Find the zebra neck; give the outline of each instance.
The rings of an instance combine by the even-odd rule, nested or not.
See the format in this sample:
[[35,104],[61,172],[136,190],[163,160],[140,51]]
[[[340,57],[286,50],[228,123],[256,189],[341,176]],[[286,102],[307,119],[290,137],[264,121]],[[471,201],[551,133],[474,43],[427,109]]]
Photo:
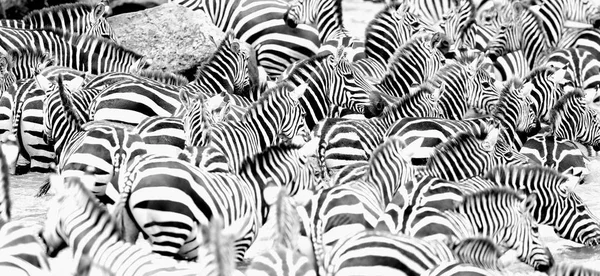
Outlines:
[[320,11],[318,15],[317,22],[317,30],[318,30],[321,42],[323,43],[329,40],[337,38],[341,34],[347,34],[343,22],[342,13],[343,15],[341,0],[335,0],[331,1],[319,1],[317,9]]

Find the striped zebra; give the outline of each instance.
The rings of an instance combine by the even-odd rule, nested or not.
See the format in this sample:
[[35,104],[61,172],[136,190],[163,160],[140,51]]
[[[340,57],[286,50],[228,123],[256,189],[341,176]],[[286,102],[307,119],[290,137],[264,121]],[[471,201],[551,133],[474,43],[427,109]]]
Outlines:
[[600,275],[600,271],[596,269],[585,267],[581,265],[570,264],[566,263],[560,263],[552,267],[552,268],[548,273],[549,276],[569,275],[578,276],[595,276]]
[[338,242],[333,249],[331,259],[325,266],[328,275],[337,275],[341,276],[361,274],[366,275],[419,275],[443,262],[456,261],[452,251],[446,244],[436,241],[429,241],[404,235],[396,235],[382,231],[374,231],[370,230],[358,233]]
[[316,54],[320,45],[318,32],[314,27],[304,24],[294,28],[288,27],[282,19],[290,4],[282,0],[238,0],[230,1],[208,0],[203,1],[197,0],[169,0],[193,10],[203,10],[214,24],[224,32],[232,30],[235,37],[251,45],[257,51],[257,61],[271,77],[278,77],[292,62],[308,58]]
[[388,107],[382,116],[364,120],[328,119],[323,123],[330,126],[324,126],[320,135],[319,142],[318,151],[316,152],[321,172],[336,171],[356,162],[367,162],[377,147],[385,141],[384,136],[385,132],[396,122],[402,118],[409,117],[438,117],[442,114],[439,105],[439,90],[433,91],[424,87],[412,95],[408,95],[402,98],[397,102]]
[[[15,76],[13,81],[23,79],[31,78],[44,69],[55,64],[55,60],[48,53],[42,50],[28,47],[15,50],[10,50],[1,58],[4,58],[7,65],[7,70],[12,72]],[[11,78],[6,78],[3,80],[10,82]]]
[[431,118],[405,118],[399,121],[387,130],[385,136],[401,136],[408,144],[421,137],[426,137],[421,146],[424,150],[413,156],[413,163],[422,165],[426,160],[433,150],[434,146],[446,141],[447,137],[454,135],[462,131],[469,131],[478,132],[481,128],[481,124],[487,125],[492,124],[501,126],[500,143],[502,148],[507,146],[511,149],[505,149],[501,152],[496,152],[498,158],[512,158],[517,157],[515,151],[519,150],[524,142],[520,136],[532,133],[536,133],[539,128],[539,122],[530,107],[530,100],[528,99],[533,85],[524,85],[514,79],[506,85],[500,93],[498,101],[492,115],[488,117],[463,120],[451,120]]
[[552,169],[539,166],[520,166],[498,167],[491,170],[483,177],[496,185],[510,188],[516,190],[524,191],[527,195],[536,195],[535,201],[531,202],[530,211],[537,223],[553,227],[556,234],[561,237],[588,246],[596,246],[600,241],[600,221],[592,213],[580,197],[572,190],[578,183],[579,179],[575,177],[568,177]]
[[[306,221],[306,236],[310,238],[314,249],[316,262],[319,267],[324,267],[329,261],[332,246],[341,241],[344,237],[353,235],[365,230],[374,228],[383,209],[390,201],[395,193],[400,193],[402,189],[406,189],[405,184],[416,170],[407,161],[414,149],[405,145],[403,141],[398,138],[392,137],[381,144],[373,153],[369,161],[369,167],[365,176],[361,179],[342,185],[324,189],[317,191],[310,200],[299,210]],[[396,162],[389,162],[389,160],[396,160]]]
[[597,111],[587,106],[585,96],[582,91],[576,89],[575,91],[567,93],[559,99],[550,112],[550,126],[552,135],[556,137],[581,143],[587,146],[591,146],[596,151],[600,150],[600,129],[599,116]]
[[300,0],[292,3],[284,15],[283,19],[287,25],[292,28],[296,28],[299,24],[315,24],[319,34],[319,38],[321,42],[321,46],[318,51],[319,53],[324,52],[333,53],[342,44],[350,62],[355,62],[361,59],[365,58],[364,49],[364,42],[354,36],[353,38],[344,26],[343,21],[342,0],[317,1],[311,0]]
[[[54,176],[52,180],[52,188],[58,191],[56,198],[49,208],[49,214],[39,235],[47,246],[47,256],[54,257],[65,247],[70,247],[73,251],[78,268],[79,275],[88,271],[86,264],[100,267],[103,271],[117,275],[197,275],[201,271],[203,275],[244,275],[240,272],[235,270],[231,241],[242,234],[246,230],[249,219],[249,215],[235,222],[221,231],[219,219],[215,216],[211,223],[198,230],[207,234],[198,250],[199,258],[197,262],[191,262],[179,261],[152,253],[145,249],[122,240],[113,217],[95,199],[83,182],[92,181],[85,178]],[[90,224],[83,221],[97,221],[98,223]],[[82,237],[79,233],[85,233]]]
[[100,2],[94,5],[82,3],[68,4],[64,4],[33,11],[27,15],[21,20],[0,20],[0,27],[6,27],[26,29],[57,29],[66,31],[72,33],[88,34],[109,39],[116,41],[116,37],[112,28],[106,20],[105,16],[109,8],[104,2]]
[[[230,33],[223,39],[210,59],[199,70],[195,80],[187,85],[180,87],[171,86],[144,78],[138,78],[137,80],[121,81],[107,87],[103,91],[92,103],[89,108],[90,120],[105,120],[127,124],[136,125],[144,119],[150,116],[167,116],[176,115],[182,111],[182,107],[179,94],[186,93],[191,97],[209,97],[222,92],[233,94],[249,89],[251,76],[250,75],[248,56],[245,51]],[[239,97],[250,105],[249,98]]]
[[[314,174],[301,149],[282,145],[268,148],[263,152],[244,161],[238,174],[224,173],[213,173],[176,158],[153,155],[147,155],[136,160],[129,166],[127,171],[119,181],[122,190],[121,199],[115,209],[116,217],[129,241],[136,242],[140,230],[150,239],[153,251],[166,256],[174,256],[195,260],[198,243],[202,238],[194,229],[207,223],[212,216],[222,216],[226,225],[244,216],[252,216],[246,232],[235,241],[236,257],[241,261],[245,252],[256,238],[258,230],[266,220],[269,212],[268,206],[263,199],[262,190],[271,182],[286,188],[291,196],[304,189],[309,189],[315,185]],[[163,196],[166,192],[177,198],[182,205],[175,204],[171,201],[165,201]],[[168,242],[163,242],[166,237]]]
[[[568,48],[564,49],[558,49],[552,52],[547,56],[545,65],[566,70],[565,79],[571,82],[573,87],[582,89],[586,94],[591,92],[591,93],[595,94],[598,87],[600,87],[600,78],[597,76],[600,75],[600,63],[596,57],[590,52],[584,49],[576,48]],[[565,88],[568,92],[571,89]]]
[[93,74],[97,74],[110,71],[122,71],[126,72],[139,70],[148,65],[148,61],[140,55],[119,45],[112,41],[105,39],[83,34],[70,33],[52,29],[38,29],[34,30],[18,29],[0,27],[0,54],[6,54],[9,50],[13,50],[28,47],[45,49],[56,61],[56,65],[68,67],[81,71]]
[[388,71],[379,83],[374,86],[384,94],[397,97],[401,97],[410,93],[416,87],[424,83],[431,78],[433,78],[445,62],[444,54],[448,51],[449,44],[448,40],[440,32],[432,35],[414,36],[395,52],[394,56],[389,62]]
[[274,222],[275,226],[272,235],[274,242],[271,249],[253,258],[245,273],[247,276],[256,275],[281,276],[289,275],[300,276],[305,276],[316,275],[312,265],[308,258],[299,251],[300,247],[300,235],[301,223],[298,219],[298,213],[296,209],[297,202],[289,196],[286,189],[275,185],[268,185],[263,191],[265,202],[269,204],[272,210],[269,220]]
[[493,188],[483,190],[464,196],[462,201],[450,210],[441,211],[435,208],[417,206],[408,218],[404,217],[404,233],[413,236],[433,239],[439,237],[444,238],[448,235],[460,239],[482,235],[491,238],[496,243],[515,250],[519,259],[533,266],[536,270],[547,271],[553,264],[553,258],[549,251],[544,245],[539,236],[537,223],[532,216],[530,207],[536,199],[535,195],[526,197],[509,188]]
[[546,133],[540,133],[528,139],[519,152],[528,157],[531,163],[542,165],[556,170],[562,173],[572,175],[583,179],[591,173],[587,166],[589,160],[583,153],[575,143],[569,140],[558,138]]
[[418,30],[427,28],[415,15],[407,11],[407,6],[396,3],[388,5],[378,12],[372,20],[368,24],[365,31],[365,46],[364,48],[365,58],[353,63],[357,71],[376,80],[381,80],[387,71],[387,65],[390,59],[393,58],[395,51],[411,38]]

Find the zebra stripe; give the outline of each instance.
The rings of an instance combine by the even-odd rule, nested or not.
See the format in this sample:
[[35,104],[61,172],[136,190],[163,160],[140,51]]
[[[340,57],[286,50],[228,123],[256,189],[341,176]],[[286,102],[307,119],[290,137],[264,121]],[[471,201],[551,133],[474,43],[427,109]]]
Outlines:
[[[32,78],[44,69],[55,64],[55,60],[43,50],[27,47],[22,49],[8,51],[4,57],[6,60],[8,70],[14,74],[15,79],[11,80],[5,77],[4,81],[10,83],[22,79]],[[2,91],[7,91],[2,86]]]
[[562,96],[564,94],[563,87],[564,82],[563,77],[565,70],[558,70],[552,67],[542,66],[544,67],[539,67],[533,70],[523,79],[523,84],[531,83],[533,87],[530,94],[531,103],[531,107],[540,122],[547,123],[549,122],[549,117],[550,111],[555,104]]
[[[243,164],[239,175],[224,173],[211,173],[185,161],[169,157],[148,155],[140,158],[130,166],[119,182],[123,189],[119,205],[115,208],[119,222],[130,226],[134,221],[150,239],[154,251],[166,256],[179,256],[193,259],[197,257],[195,252],[202,237],[197,234],[195,230],[199,225],[206,225],[209,219],[215,215],[222,216],[226,225],[244,216],[253,216],[248,229],[235,242],[237,260],[242,260],[244,253],[256,238],[257,232],[266,220],[269,210],[263,199],[262,191],[269,182],[274,182],[279,186],[285,187],[292,196],[300,190],[313,187],[315,183],[312,169],[298,149],[282,146],[276,146],[269,149],[255,157],[250,158]],[[124,227],[129,238],[133,243],[137,238],[138,227]],[[164,194],[171,194],[180,204],[164,200]]]
[[314,27],[307,25],[301,25],[296,28],[289,28],[282,19],[290,4],[285,1],[275,0],[248,1],[242,0],[222,1],[214,0],[203,1],[193,0],[171,0],[168,2],[174,2],[192,9],[204,11],[214,24],[224,32],[232,30],[235,37],[253,46],[256,50],[258,62],[270,76],[275,77],[285,70],[292,62],[308,58],[316,54],[320,44],[318,33]]
[[549,276],[569,275],[578,276],[595,276],[600,275],[600,271],[595,269],[589,268],[579,265],[563,263],[560,263],[552,267],[552,268],[548,273]]
[[0,54],[5,54],[10,50],[16,50],[27,47],[38,48],[46,50],[48,54],[54,57],[58,66],[66,66],[77,70],[94,74],[111,71],[122,71],[126,72],[139,70],[146,66],[146,61],[142,56],[119,45],[112,41],[105,39],[82,34],[70,33],[52,29],[38,29],[34,30],[18,29],[0,27]]
[[0,27],[6,27],[28,29],[40,29],[49,28],[63,30],[72,33],[88,34],[109,39],[116,41],[116,37],[114,32],[104,16],[109,8],[104,2],[100,3],[93,5],[83,3],[65,4],[55,6],[33,11],[27,15],[21,20],[0,20]]
[[[84,180],[77,178],[68,178],[64,180],[60,177],[53,179],[53,185],[63,193],[57,195],[56,203],[51,205],[49,210],[51,215],[47,218],[42,231],[40,235],[47,246],[47,254],[52,257],[68,246],[72,248],[75,258],[75,262],[80,264],[79,271],[86,271],[86,267],[81,267],[81,262],[84,257],[90,258],[92,263],[108,272],[117,275],[197,275],[199,271],[207,275],[223,275],[220,273],[229,273],[226,275],[241,275],[240,271],[235,273],[231,240],[246,228],[247,218],[236,222],[234,226],[219,233],[219,224],[215,218],[211,223],[210,229],[203,228],[201,232],[208,234],[203,246],[199,248],[198,253],[201,257],[195,262],[187,262],[175,260],[151,253],[140,247],[123,241],[118,233],[114,220],[106,210],[98,204],[93,195],[84,186]],[[95,221],[99,223],[81,223],[86,221]]]
[[461,275],[478,276],[485,276],[494,275],[488,270],[469,264],[462,263],[458,262],[443,262],[421,274],[421,276],[457,276]]
[[10,221],[2,224],[0,231],[0,269],[4,273],[8,273],[12,275],[50,275],[50,266],[48,258],[45,251],[45,245],[39,237],[39,227],[22,221]]

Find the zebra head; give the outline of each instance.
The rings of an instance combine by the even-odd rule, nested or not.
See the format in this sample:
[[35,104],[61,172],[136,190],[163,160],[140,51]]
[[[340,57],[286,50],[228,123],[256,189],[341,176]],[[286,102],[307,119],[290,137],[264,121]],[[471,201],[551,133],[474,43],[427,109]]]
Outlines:
[[105,16],[110,8],[104,2],[100,2],[94,7],[93,12],[88,15],[88,19],[86,28],[90,34],[112,40],[117,42],[115,33],[110,25],[107,20]]
[[[535,134],[540,128],[540,124],[536,114],[531,107],[531,102],[530,95],[533,85],[529,83],[524,86],[519,79],[511,79],[502,90],[497,104],[494,110],[493,115],[497,122],[501,124],[505,129],[511,140],[515,141],[514,147],[519,149],[528,136]],[[514,138],[520,135],[518,140]]]
[[600,28],[600,8],[596,5],[595,1],[583,0],[563,0],[565,4],[564,16],[566,20],[592,24],[594,28]]
[[491,114],[495,108],[499,98],[499,92],[497,88],[494,84],[494,80],[486,70],[483,63],[483,56],[481,56],[470,63],[467,68],[468,80],[467,84],[466,95],[469,107],[480,110],[484,110],[486,114]]
[[[461,0],[458,6],[455,6],[442,16],[442,20],[439,24],[439,26],[449,39],[457,44],[465,32],[469,25],[473,23],[475,13],[473,4],[468,0]],[[463,45],[458,45],[456,46],[460,47]]]
[[326,62],[328,67],[332,70],[333,78],[340,80],[338,85],[333,86],[330,92],[331,102],[337,105],[351,110],[357,113],[365,115],[366,119],[381,115],[388,104],[388,99],[374,88],[358,70],[356,70],[350,62],[346,58],[346,54],[343,47],[338,47],[337,56],[331,55]]
[[283,16],[283,20],[285,21],[286,25],[292,28],[296,28],[298,24],[311,24],[317,20],[318,14],[324,11],[320,9],[323,9],[334,4],[335,1],[326,1],[304,0],[296,0],[291,3],[288,9]]
[[585,145],[592,146],[596,151],[600,150],[600,116],[597,111],[589,107],[586,102],[584,93],[579,88],[562,96],[555,105],[550,112],[550,125],[553,133],[556,137],[579,142]]
[[13,85],[16,81],[16,77],[14,73],[12,72],[13,68],[13,66],[12,59],[7,55],[3,55],[1,56],[0,57],[0,93],[3,93],[9,91],[13,86]]
[[499,185],[523,191],[528,195],[533,194],[537,195],[532,204],[530,211],[533,217],[539,224],[551,226],[560,237],[589,246],[596,246],[600,241],[600,222],[590,211],[586,205],[572,189],[580,182],[578,177],[564,175],[554,169],[537,165],[529,166],[502,166],[494,168],[486,174],[485,178],[490,180]]
[[497,58],[505,55],[511,52],[521,50],[522,31],[522,25],[517,21],[512,21],[501,25],[500,29],[496,36],[489,42],[486,50],[486,54],[491,60],[495,62]]
[[518,193],[512,189],[495,187],[476,192],[470,195],[464,196],[463,201],[456,206],[455,211],[469,217],[475,229],[479,229],[480,233],[490,237],[498,244],[515,250],[519,259],[531,265],[538,271],[546,271],[552,267],[554,262],[553,258],[551,254],[540,238],[538,224],[533,218],[530,213],[531,207],[536,199],[536,195],[525,196],[523,193]]

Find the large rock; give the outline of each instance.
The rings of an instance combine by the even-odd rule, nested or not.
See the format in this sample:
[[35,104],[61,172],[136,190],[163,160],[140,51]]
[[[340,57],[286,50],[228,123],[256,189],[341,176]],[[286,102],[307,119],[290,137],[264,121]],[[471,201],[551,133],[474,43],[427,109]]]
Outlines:
[[220,43],[224,36],[223,32],[215,26],[202,11],[192,11],[182,6],[170,2],[150,9],[132,13],[127,13],[109,17],[108,21],[114,30],[118,42],[125,47],[141,54],[152,60],[150,68],[164,71],[179,72],[192,71],[200,63],[207,60],[216,50],[216,46],[209,36],[213,37],[216,43]]

